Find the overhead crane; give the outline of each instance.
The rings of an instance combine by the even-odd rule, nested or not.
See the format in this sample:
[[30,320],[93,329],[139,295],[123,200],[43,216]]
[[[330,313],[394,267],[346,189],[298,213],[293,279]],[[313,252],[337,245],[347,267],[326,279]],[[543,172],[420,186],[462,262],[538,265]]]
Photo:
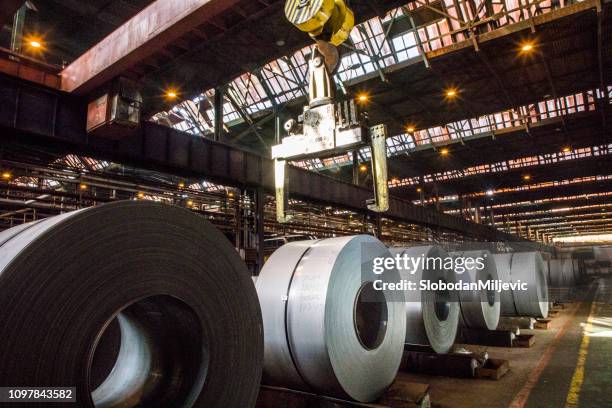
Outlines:
[[276,213],[278,222],[287,222],[291,217],[286,210],[287,194],[286,165],[287,161],[329,157],[351,151],[355,151],[367,145],[371,147],[372,161],[371,159],[375,198],[368,202],[368,209],[375,212],[386,212],[389,208],[388,178],[386,144],[387,130],[386,125],[369,126],[366,113],[362,111],[354,99],[343,99],[338,97],[333,76],[339,65],[340,59],[338,47],[348,39],[355,24],[354,13],[343,0],[287,0],[285,7],[286,18],[296,27],[307,34],[315,41],[309,63],[308,86],[308,103],[303,109],[303,113],[296,119],[289,119],[283,127],[287,134],[281,143],[272,147],[272,156],[275,166]]

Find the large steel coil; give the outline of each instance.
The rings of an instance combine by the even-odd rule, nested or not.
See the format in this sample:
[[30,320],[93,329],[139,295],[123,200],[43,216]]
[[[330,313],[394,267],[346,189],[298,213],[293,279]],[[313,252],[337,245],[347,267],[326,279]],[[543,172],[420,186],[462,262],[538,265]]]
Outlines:
[[581,281],[582,277],[582,262],[578,259],[572,259],[573,270],[574,284],[576,285]]
[[[494,254],[493,257],[495,261],[499,279],[503,282],[512,282],[510,275],[512,258],[512,253],[504,253],[502,254]],[[502,290],[500,293],[500,314],[506,316],[515,316],[517,313],[514,302],[513,294],[511,290]]]
[[547,277],[545,271],[544,262],[539,252],[522,252],[524,253],[500,254],[494,255],[500,280],[504,282],[515,284],[521,283],[526,284],[526,290],[517,289],[513,290],[503,290],[501,294],[501,311],[502,315],[522,316],[543,317],[547,317],[549,305]]
[[[275,251],[262,270],[256,284],[263,314],[265,343],[264,354],[264,382],[270,385],[278,385],[367,402],[377,399],[394,380],[402,358],[405,329],[404,307],[402,302],[394,302],[381,291],[374,290],[372,282],[362,280],[361,268],[377,257],[389,257],[389,252],[383,244],[368,235],[289,243]],[[398,272],[394,269],[389,273],[399,280]]]
[[[406,344],[416,344],[429,345],[438,353],[447,353],[452,347],[456,338],[459,320],[459,304],[456,292],[429,289],[425,290],[406,291]],[[417,268],[411,271],[400,270],[401,278],[414,283],[418,289],[421,282],[442,283],[456,283],[454,270],[445,267],[444,262],[449,257],[448,253],[438,246],[420,246],[422,247],[398,248],[390,249],[392,255],[399,255],[414,259],[442,260],[442,263],[434,261],[426,263],[422,261]]]
[[[489,251],[484,250],[482,251],[476,251],[454,252],[449,255],[470,260],[469,267],[462,267],[466,270],[460,272],[455,268],[457,280],[471,284],[478,283],[489,284],[489,288],[484,288],[477,290],[463,290],[459,292],[460,306],[460,324],[462,327],[482,329],[495,330],[498,324],[500,315],[500,293],[494,289],[494,283],[499,279],[496,264],[494,259]],[[482,267],[474,261],[482,261]]]
[[0,386],[43,387],[76,387],[77,403],[64,406],[95,407],[253,407],[258,394],[263,354],[262,322],[257,296],[247,269],[227,239],[207,221],[184,209],[155,203],[133,201],[116,203],[77,211],[14,228],[0,234]]
[[571,259],[553,259],[549,261],[549,272],[550,286],[556,288],[566,288],[574,286],[574,273],[573,264]]

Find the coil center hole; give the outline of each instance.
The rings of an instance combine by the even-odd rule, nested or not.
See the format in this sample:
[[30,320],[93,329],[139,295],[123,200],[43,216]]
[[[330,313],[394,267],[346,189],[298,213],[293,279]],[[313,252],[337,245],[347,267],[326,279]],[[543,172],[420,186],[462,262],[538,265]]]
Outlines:
[[[436,290],[435,293],[435,303],[434,308],[436,316],[439,321],[446,321],[450,314],[450,292],[447,290]],[[447,283],[443,278],[440,282]]]
[[194,311],[185,303],[171,296],[160,295],[147,298],[131,304],[121,310],[101,331],[94,347],[89,370],[89,380],[93,405],[98,408],[147,406],[145,407],[191,406],[199,394],[204,384],[208,367],[207,345],[202,336],[202,328]]
[[375,290],[372,282],[366,282],[361,287],[355,302],[354,311],[354,325],[358,340],[365,349],[372,350],[378,348],[382,343],[386,335],[388,316],[388,311],[386,299],[383,292]]
[[[495,291],[493,290],[489,290],[486,292],[487,300],[490,307],[494,306],[495,302]],[[492,282],[494,280],[492,275],[488,273],[487,280],[488,281]]]

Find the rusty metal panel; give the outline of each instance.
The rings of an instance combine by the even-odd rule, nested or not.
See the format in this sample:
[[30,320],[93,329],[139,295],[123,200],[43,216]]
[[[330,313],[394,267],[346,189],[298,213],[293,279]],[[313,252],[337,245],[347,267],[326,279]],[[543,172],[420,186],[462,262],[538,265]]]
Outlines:
[[72,92],[84,93],[97,87],[112,79],[139,62],[155,53],[187,33],[237,4],[240,0],[157,0],[132,18],[85,53],[63,70],[61,90]]
[[86,127],[88,132],[100,126],[106,122],[109,109],[109,95],[105,93],[104,95],[90,102],[88,105],[87,123]]

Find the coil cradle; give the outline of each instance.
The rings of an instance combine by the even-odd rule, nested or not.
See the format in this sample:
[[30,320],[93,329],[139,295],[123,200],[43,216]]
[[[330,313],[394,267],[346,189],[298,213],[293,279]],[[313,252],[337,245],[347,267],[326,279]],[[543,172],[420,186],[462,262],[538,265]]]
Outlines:
[[504,282],[515,283],[521,282],[526,284],[526,290],[506,290],[501,292],[501,315],[517,316],[548,317],[549,304],[548,297],[548,286],[544,263],[542,256],[539,252],[519,252],[521,253],[503,254],[495,254],[494,257],[500,279]]
[[[355,236],[289,243],[274,252],[262,270],[256,284],[262,310],[264,325],[264,383],[314,392],[364,402],[375,401],[395,379],[402,357],[405,332],[404,302],[391,300],[384,292],[374,290],[372,282],[362,280],[361,271],[377,257],[389,257],[389,252],[381,242],[370,236]],[[399,273],[394,269],[388,273],[394,281],[399,281]]]
[[77,211],[25,225],[0,233],[0,387],[76,387],[77,405],[53,402],[53,406],[106,407],[253,407],[258,393],[263,354],[261,315],[254,287],[245,266],[227,239],[207,221],[184,209],[155,203],[130,201],[115,203]]
[[[459,304],[457,294],[449,291],[441,290],[418,290],[406,291],[406,328],[405,343],[412,344],[429,345],[438,353],[446,353],[450,351],[456,339],[459,320]],[[411,282],[415,282],[418,287],[420,281],[455,283],[456,279],[454,271],[446,268],[438,263],[434,262],[427,265],[422,264],[412,273],[412,271],[400,270],[401,278]],[[415,259],[420,258],[439,259],[443,260],[450,256],[439,246],[423,246],[421,247],[399,248],[390,248],[392,256],[399,255]]]
[[[495,330],[499,322],[500,314],[500,294],[492,287],[489,289],[459,291],[460,307],[460,325],[463,327],[479,329]],[[489,251],[466,251],[464,252],[451,252],[450,256],[468,259],[481,260],[484,267],[480,268],[474,264],[470,268],[466,267],[465,272],[460,273],[456,270],[456,279],[467,283],[488,282],[492,283],[498,280],[498,275],[495,261]]]

